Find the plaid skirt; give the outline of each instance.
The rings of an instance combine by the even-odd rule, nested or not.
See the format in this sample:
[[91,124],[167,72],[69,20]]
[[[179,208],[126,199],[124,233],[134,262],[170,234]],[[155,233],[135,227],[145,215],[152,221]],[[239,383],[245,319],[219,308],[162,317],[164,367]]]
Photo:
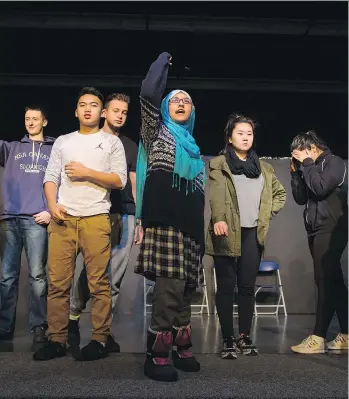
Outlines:
[[202,267],[200,245],[190,236],[172,227],[159,227],[146,228],[140,250],[135,269],[135,273],[143,275],[147,279],[155,281],[157,277],[165,277],[186,280],[188,286],[197,287],[203,283],[203,271]]

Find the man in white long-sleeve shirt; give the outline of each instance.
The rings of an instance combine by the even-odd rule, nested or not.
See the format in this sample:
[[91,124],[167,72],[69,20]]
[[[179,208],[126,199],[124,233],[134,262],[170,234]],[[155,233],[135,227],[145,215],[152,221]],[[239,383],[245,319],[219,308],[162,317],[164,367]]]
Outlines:
[[127,179],[127,169],[124,148],[119,138],[99,130],[99,125],[103,104],[103,96],[96,89],[88,87],[83,89],[79,95],[75,114],[80,123],[80,130],[57,138],[52,150],[44,180],[44,189],[52,219],[48,229],[49,239],[48,270],[49,274],[48,307],[48,326],[49,342],[34,354],[34,360],[47,360],[65,355],[68,330],[70,288],[73,280],[76,257],[80,250],[84,256],[90,293],[93,300],[92,307],[92,341],[82,349],[76,348],[72,355],[78,360],[94,360],[107,356],[105,345],[111,326],[111,302],[110,285],[108,277],[108,264],[110,256],[110,222],[109,218],[110,200],[110,189],[124,189]]

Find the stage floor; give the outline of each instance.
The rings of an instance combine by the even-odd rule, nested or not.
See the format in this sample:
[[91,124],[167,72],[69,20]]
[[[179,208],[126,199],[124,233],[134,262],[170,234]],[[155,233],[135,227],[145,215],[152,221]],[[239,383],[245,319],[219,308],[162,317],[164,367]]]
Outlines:
[[[191,375],[180,372],[180,380],[175,383],[160,383],[149,380],[143,374],[144,350],[146,331],[150,316],[144,318],[140,313],[126,314],[122,313],[114,315],[113,324],[113,331],[121,347],[121,354],[111,354],[108,358],[93,362],[76,362],[70,356],[46,362],[36,362],[32,360],[32,344],[26,321],[22,318],[17,323],[17,328],[13,342],[0,342],[0,397],[14,398],[43,397],[140,398],[229,398],[233,397],[246,398],[250,397],[269,398],[343,398],[347,397],[348,377],[348,354],[302,355],[291,354],[290,346],[301,341],[311,332],[314,322],[314,316],[298,316],[294,315],[274,317],[260,316],[253,321],[252,336],[260,351],[259,357],[240,357],[236,360],[229,361],[220,359],[219,354],[221,342],[219,325],[217,316],[194,316],[192,320],[194,350],[201,365],[201,372]],[[91,332],[90,313],[84,313],[81,320],[82,345],[89,341]],[[328,336],[330,340],[337,332],[337,323],[333,322]]]
[[[286,316],[281,315],[277,316],[259,316],[253,318],[251,335],[261,354],[284,354],[291,353],[290,346],[298,343],[312,332],[315,319],[313,315],[292,315]],[[150,319],[148,314],[145,318],[140,312],[128,313],[121,312],[114,314],[112,328],[114,334],[121,347],[121,352],[128,353],[144,353],[146,332]],[[192,316],[193,337],[194,353],[211,354],[220,353],[221,339],[218,317],[213,315]],[[25,318],[21,317],[17,322],[14,338],[12,342],[0,342],[0,352],[32,352],[32,338]],[[85,345],[91,338],[91,324],[90,313],[83,313],[80,322],[81,344]],[[334,319],[328,334],[328,340],[332,339],[338,331],[338,323]],[[238,318],[234,316],[235,327],[238,323]]]

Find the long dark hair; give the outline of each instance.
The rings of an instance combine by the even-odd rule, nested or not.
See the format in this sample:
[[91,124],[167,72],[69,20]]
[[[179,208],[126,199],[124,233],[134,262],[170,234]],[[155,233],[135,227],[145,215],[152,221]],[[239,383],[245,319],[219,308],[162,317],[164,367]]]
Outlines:
[[256,148],[255,132],[257,125],[256,121],[255,121],[250,117],[242,114],[236,113],[232,113],[234,114],[229,115],[227,123],[224,129],[225,141],[225,145],[224,149],[220,152],[220,154],[224,154],[229,143],[229,139],[231,138],[232,132],[236,125],[240,123],[245,123],[249,124],[252,128],[254,137],[253,136],[253,141],[252,148]]
[[291,144],[291,152],[294,150],[301,150],[310,149],[312,144],[313,145],[315,146],[322,151],[330,149],[329,148],[327,144],[322,138],[318,137],[315,131],[314,130],[310,130],[310,131],[303,133],[298,134],[293,140]]

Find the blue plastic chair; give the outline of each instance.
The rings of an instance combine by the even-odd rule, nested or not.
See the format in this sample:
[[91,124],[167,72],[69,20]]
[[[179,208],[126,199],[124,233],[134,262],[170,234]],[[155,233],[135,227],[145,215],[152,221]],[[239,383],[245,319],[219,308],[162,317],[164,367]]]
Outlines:
[[[259,304],[255,303],[255,316],[262,315],[279,315],[279,310],[281,307],[284,311],[284,315],[287,316],[286,304],[285,301],[282,283],[279,268],[279,264],[273,261],[264,260],[260,262],[259,270],[259,274],[262,275],[265,273],[272,273],[276,274],[277,284],[267,285],[262,284],[256,285],[257,289],[255,293],[255,296],[264,289],[272,289],[276,288],[278,293],[278,300],[276,304],[269,305]],[[257,308],[275,308],[274,312],[258,312]]]

